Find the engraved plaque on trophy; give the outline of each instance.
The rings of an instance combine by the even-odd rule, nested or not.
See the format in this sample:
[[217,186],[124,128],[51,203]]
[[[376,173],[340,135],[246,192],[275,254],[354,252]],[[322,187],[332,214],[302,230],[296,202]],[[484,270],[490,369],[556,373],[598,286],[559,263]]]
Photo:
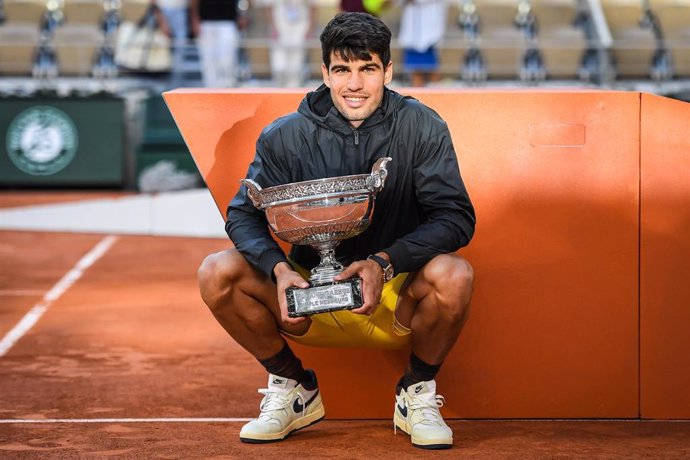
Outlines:
[[320,262],[311,272],[308,288],[288,288],[286,292],[289,317],[299,317],[332,311],[358,308],[362,303],[362,293],[361,278],[355,277],[339,281],[332,279],[345,268],[335,258],[335,249],[340,241],[358,235],[369,226],[376,194],[383,188],[387,174],[386,165],[392,158],[386,157],[377,160],[369,174],[343,176],[286,184],[263,189],[250,178],[241,181],[248,189],[248,195],[255,207],[264,211],[269,224],[278,238],[295,245],[308,245],[317,250],[320,256]]

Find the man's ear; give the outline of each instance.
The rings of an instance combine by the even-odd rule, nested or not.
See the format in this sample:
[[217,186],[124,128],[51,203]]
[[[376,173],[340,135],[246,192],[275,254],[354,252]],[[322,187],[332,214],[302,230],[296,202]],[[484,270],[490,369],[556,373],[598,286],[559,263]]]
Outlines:
[[322,67],[321,68],[322,72],[322,76],[324,84],[328,87],[330,87],[329,84],[329,73],[328,69],[324,63],[322,63]]
[[384,72],[384,84],[387,84],[391,82],[393,77],[393,62],[391,61],[390,60]]

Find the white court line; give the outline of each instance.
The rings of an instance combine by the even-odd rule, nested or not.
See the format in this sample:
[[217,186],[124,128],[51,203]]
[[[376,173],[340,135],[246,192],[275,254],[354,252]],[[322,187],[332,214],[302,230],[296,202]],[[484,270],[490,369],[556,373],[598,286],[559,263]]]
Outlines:
[[[230,423],[247,422],[254,419],[250,418],[214,418],[210,417],[188,418],[162,418],[108,418],[50,419],[0,419],[0,424],[57,424],[61,423],[68,424],[129,423]],[[653,424],[674,423],[690,424],[690,420],[683,419],[561,419],[508,419],[449,419],[454,422],[469,423],[518,423],[522,424],[535,423],[603,423],[610,424],[615,423],[638,424]],[[350,419],[341,421],[358,421]],[[373,419],[379,421],[386,421],[383,419]]]
[[32,308],[5,336],[0,342],[0,357],[4,356],[20,338],[31,329],[52,304],[56,300],[78,280],[86,269],[107,252],[117,239],[117,236],[109,235],[104,238],[88,253],[46,293],[41,301]]
[[200,418],[110,418],[88,419],[0,419],[0,424],[40,424],[63,423],[77,424],[98,423],[227,423],[246,422],[252,420],[251,418],[205,418]]

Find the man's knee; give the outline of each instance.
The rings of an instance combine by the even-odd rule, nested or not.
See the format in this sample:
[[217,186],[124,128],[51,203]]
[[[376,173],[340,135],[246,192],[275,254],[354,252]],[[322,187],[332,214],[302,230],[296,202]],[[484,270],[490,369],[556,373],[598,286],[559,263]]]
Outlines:
[[454,254],[443,254],[434,258],[429,262],[427,267],[428,277],[432,284],[442,289],[447,290],[467,291],[473,287],[474,279],[473,270],[467,260]]
[[431,282],[435,289],[437,298],[444,308],[446,314],[452,318],[457,317],[458,320],[462,320],[466,316],[472,294],[474,283],[474,273],[470,264],[463,258],[454,254],[447,254],[435,257],[429,264],[429,274]]
[[212,308],[213,301],[231,289],[233,285],[237,283],[243,273],[247,273],[247,263],[241,255],[234,249],[232,249],[208,255],[201,264],[198,270],[198,280],[201,294],[204,301]]
[[236,257],[237,251],[232,249],[208,255],[202,262],[198,270],[198,277],[200,284],[205,285],[220,278],[231,278],[236,271],[235,268],[237,264]]

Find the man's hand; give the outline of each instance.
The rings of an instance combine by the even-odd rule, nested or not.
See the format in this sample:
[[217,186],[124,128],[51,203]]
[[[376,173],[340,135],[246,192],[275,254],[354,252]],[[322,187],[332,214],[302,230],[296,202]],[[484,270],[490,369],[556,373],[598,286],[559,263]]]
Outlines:
[[363,305],[356,309],[351,310],[353,313],[369,315],[373,314],[380,302],[383,285],[383,271],[380,265],[374,261],[366,260],[356,261],[346,268],[338,275],[333,279],[338,280],[343,280],[358,275],[362,280],[362,285]]
[[290,287],[294,287],[305,288],[309,287],[308,282],[301,277],[287,262],[281,262],[276,264],[273,270],[275,276],[277,287],[277,292],[282,321],[291,324],[297,324],[306,321],[307,317],[292,318],[288,316],[287,301],[285,290]]

